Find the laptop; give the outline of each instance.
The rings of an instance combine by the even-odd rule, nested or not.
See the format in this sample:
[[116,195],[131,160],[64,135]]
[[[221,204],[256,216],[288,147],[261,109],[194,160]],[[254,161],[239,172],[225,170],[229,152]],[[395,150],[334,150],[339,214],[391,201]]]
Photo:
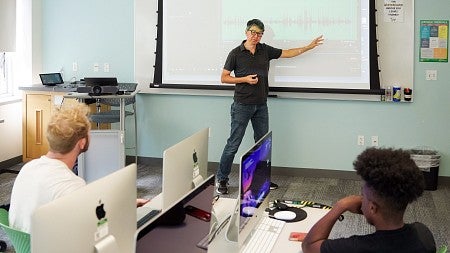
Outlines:
[[55,86],[59,84],[63,84],[64,82],[60,73],[41,73],[43,74],[39,74],[42,84],[46,86]]

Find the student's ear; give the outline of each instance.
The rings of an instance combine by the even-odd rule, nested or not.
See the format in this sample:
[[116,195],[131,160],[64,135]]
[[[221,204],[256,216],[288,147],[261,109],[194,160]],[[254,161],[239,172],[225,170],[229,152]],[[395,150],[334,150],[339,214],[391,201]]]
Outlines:
[[378,210],[379,208],[376,202],[370,201],[369,202],[369,209],[371,213],[371,214],[375,214],[380,210]]
[[87,139],[85,138],[83,138],[78,141],[78,146],[80,150],[81,150],[85,149],[86,143],[87,145]]

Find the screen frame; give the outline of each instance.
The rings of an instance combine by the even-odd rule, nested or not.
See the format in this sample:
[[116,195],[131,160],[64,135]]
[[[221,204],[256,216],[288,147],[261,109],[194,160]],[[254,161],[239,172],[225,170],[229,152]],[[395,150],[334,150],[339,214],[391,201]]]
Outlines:
[[[376,28],[376,15],[375,0],[369,0],[369,25],[370,23],[369,34],[370,76],[370,89],[343,89],[321,88],[280,87],[269,87],[269,92],[280,94],[287,93],[306,93],[329,94],[346,94],[369,95],[380,95],[384,94],[384,89],[381,88],[380,81],[380,72],[378,60],[379,56],[377,49],[378,48],[377,44],[378,42]],[[180,89],[193,90],[234,90],[234,85],[203,85],[187,84],[165,83],[162,82],[163,64],[163,58],[162,54],[163,50],[163,0],[158,0],[157,21],[157,32],[156,43],[155,60],[153,82],[150,83],[149,88],[156,88]]]

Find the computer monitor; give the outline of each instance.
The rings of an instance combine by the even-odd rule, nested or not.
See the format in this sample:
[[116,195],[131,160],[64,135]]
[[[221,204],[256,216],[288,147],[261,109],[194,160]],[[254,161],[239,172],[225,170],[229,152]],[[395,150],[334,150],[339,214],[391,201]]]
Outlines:
[[201,184],[207,177],[208,153],[209,128],[205,128],[184,139],[178,143],[166,149],[163,153],[162,184],[162,190],[161,194],[162,200],[161,210],[165,210],[187,193],[191,191],[197,185]]
[[[176,201],[166,210],[160,213],[158,217],[146,227],[139,231],[137,238],[136,253],[147,252],[157,253],[176,252],[182,252],[186,253],[193,252],[206,252],[206,250],[199,248],[198,243],[209,234],[210,226],[210,220],[202,218],[204,214],[211,214],[212,208],[212,202],[214,195],[214,175],[211,175],[200,184]],[[170,224],[173,219],[182,220],[177,224]],[[189,215],[187,209],[191,210],[196,209],[193,215]],[[194,217],[200,214],[201,219]]]
[[240,249],[253,227],[256,225],[268,206],[268,195],[270,191],[271,173],[272,136],[271,130],[258,141],[246,152],[240,157],[240,181],[239,190],[240,194],[234,212],[231,217],[230,223],[228,227],[226,236],[229,241],[238,242]]
[[37,209],[32,216],[31,231],[31,251],[39,253],[82,252],[88,253],[113,252],[134,252],[135,246],[136,220],[136,164],[130,165],[91,183],[72,193],[57,199]]
[[[207,177],[208,153],[208,148],[209,128],[205,128],[190,136],[184,139],[178,143],[166,149],[163,153],[162,184],[162,191],[149,202],[143,206],[137,209],[137,220],[140,221],[149,213],[154,210],[166,210],[182,197],[204,181]],[[147,220],[142,226],[149,222]]]

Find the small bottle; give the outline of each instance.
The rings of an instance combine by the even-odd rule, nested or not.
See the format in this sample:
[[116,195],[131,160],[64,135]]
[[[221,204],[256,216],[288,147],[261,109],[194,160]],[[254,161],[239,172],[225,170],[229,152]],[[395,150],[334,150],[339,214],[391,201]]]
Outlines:
[[404,88],[404,100],[407,101],[411,101],[412,97],[412,89],[410,88]]
[[395,102],[400,102],[401,100],[401,87],[396,85],[394,87],[393,85],[392,94],[392,101]]
[[390,86],[389,86],[385,88],[385,101],[389,102],[392,101],[392,90]]

